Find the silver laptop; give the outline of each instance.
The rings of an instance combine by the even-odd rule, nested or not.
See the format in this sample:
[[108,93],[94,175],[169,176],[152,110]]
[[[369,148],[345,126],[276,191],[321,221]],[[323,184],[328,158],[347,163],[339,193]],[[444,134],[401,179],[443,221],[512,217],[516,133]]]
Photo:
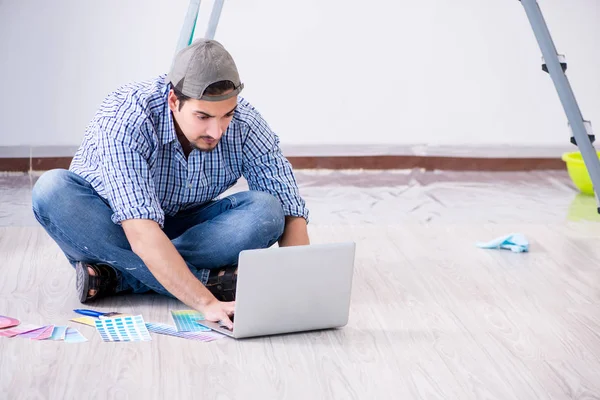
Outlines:
[[242,338],[343,327],[348,323],[355,254],[355,242],[320,244],[242,251],[239,256],[235,311],[232,330],[211,321],[197,321],[199,324],[234,338]]

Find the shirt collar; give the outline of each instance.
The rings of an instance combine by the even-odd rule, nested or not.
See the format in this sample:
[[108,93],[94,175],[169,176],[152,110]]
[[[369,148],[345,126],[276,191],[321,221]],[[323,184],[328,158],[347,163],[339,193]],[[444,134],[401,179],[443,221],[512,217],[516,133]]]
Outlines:
[[165,76],[165,84],[162,95],[164,100],[163,116],[164,120],[163,125],[163,132],[161,132],[162,139],[161,140],[162,144],[166,144],[178,139],[177,138],[172,113],[169,107],[168,102],[168,97],[171,85]]

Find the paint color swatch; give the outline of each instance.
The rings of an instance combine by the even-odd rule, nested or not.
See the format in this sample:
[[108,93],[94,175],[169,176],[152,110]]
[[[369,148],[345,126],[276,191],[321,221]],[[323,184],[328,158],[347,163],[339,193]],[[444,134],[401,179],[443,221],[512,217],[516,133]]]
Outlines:
[[28,324],[21,324],[21,325],[0,331],[0,336],[11,337],[12,337],[25,333],[42,328],[38,325]]
[[60,341],[64,340],[67,328],[66,326],[55,326],[49,339],[49,340]]
[[176,326],[177,332],[196,332],[205,331],[203,332],[211,331],[211,329],[206,327],[202,326],[195,322],[197,320],[203,320],[204,318],[202,314],[196,311],[192,310],[171,310],[171,315],[174,322]]
[[221,338],[225,336],[216,332],[178,332],[176,328],[170,325],[158,323],[146,323],[146,326],[150,332],[178,337],[192,340],[196,340],[205,342],[212,341]]
[[65,343],[77,343],[86,342],[87,340],[77,329],[69,327],[67,327],[64,340]]
[[18,335],[18,337],[22,338],[26,338],[40,340],[46,339],[51,336],[54,327],[55,326],[52,325],[48,326],[44,326],[34,330],[24,333]]
[[31,330],[27,332],[22,333],[17,336],[20,338],[33,338],[37,336],[42,333],[42,332],[45,328],[45,325],[34,330]]
[[114,318],[97,320],[95,322],[96,328],[104,341],[116,341],[120,342],[139,341],[150,341],[151,339],[147,328],[141,315],[136,316],[118,317]]
[[0,315],[0,329],[5,328],[13,327],[19,325],[20,321],[14,318],[9,317]]
[[33,340],[43,340],[47,339],[51,337],[54,329],[54,325],[50,325],[42,329],[42,330],[37,336],[30,338]]
[[79,317],[71,319],[71,321],[79,323],[90,326],[95,327],[95,321],[98,319],[88,316],[82,316],[84,317]]

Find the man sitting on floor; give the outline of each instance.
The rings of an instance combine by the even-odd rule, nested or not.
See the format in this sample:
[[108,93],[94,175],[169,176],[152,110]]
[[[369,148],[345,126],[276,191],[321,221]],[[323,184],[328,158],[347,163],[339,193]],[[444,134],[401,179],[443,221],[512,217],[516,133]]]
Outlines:
[[[32,202],[36,218],[62,250],[76,271],[76,286],[81,303],[112,294],[154,292],[172,296],[202,313],[207,320],[220,321],[229,328],[234,307],[238,255],[241,250],[267,248],[278,242],[280,246],[309,245],[307,229],[308,211],[300,195],[291,166],[281,152],[278,138],[252,105],[238,95],[243,87],[231,55],[217,41],[201,39],[177,53],[171,72],[153,80],[125,85],[107,97],[89,125],[82,143],[68,170],[56,169],[43,174],[34,186]],[[232,186],[242,175],[247,179],[250,191],[240,192],[222,199],[217,197]]]

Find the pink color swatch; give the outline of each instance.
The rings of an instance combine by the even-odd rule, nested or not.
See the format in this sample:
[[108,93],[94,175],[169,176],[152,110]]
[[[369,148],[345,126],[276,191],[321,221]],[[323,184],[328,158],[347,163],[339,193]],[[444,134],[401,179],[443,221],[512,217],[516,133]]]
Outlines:
[[18,337],[23,338],[34,338],[41,334],[44,330],[47,327],[43,326],[37,329],[26,332],[23,333],[18,335]]
[[2,316],[0,314],[0,329],[3,328],[7,328],[16,326],[20,324],[20,321],[16,319],[10,317]]
[[51,337],[54,329],[54,325],[50,325],[50,326],[45,327],[38,336],[34,337],[33,337],[30,339],[37,340],[43,340],[47,339]]
[[22,325],[4,330],[0,331],[0,336],[11,337],[39,329],[40,327],[39,325],[27,324],[22,324]]

